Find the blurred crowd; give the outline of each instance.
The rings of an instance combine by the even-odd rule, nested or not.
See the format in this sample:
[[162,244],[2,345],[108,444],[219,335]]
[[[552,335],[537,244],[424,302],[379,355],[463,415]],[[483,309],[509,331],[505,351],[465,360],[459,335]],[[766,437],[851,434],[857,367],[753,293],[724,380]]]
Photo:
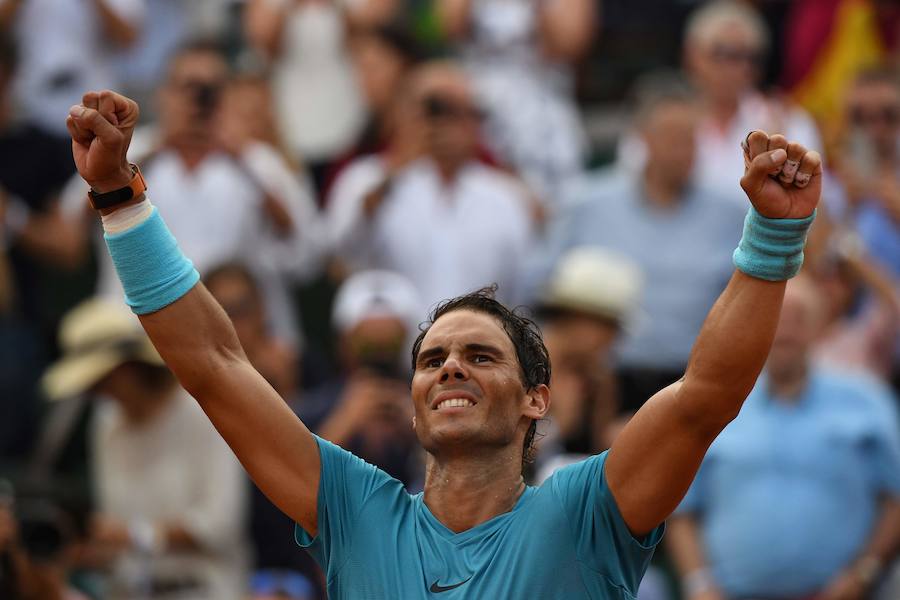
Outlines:
[[0,598],[16,600],[259,600],[324,598],[322,573],[294,541],[292,524],[255,488],[201,411],[163,364],[125,305],[82,180],[76,175],[63,119],[85,91],[112,88],[141,101],[142,119],[130,148],[149,185],[149,196],[231,320],[250,360],[311,430],[383,468],[414,492],[423,487],[424,459],[411,425],[409,348],[430,308],[444,299],[493,284],[502,301],[521,306],[540,323],[553,365],[551,417],[538,426],[539,444],[526,478],[536,484],[562,465],[609,448],[624,423],[656,392],[681,377],[703,319],[729,278],[748,203],[738,183],[744,169],[739,144],[751,129],[782,133],[825,156],[824,194],[801,275],[790,283],[768,366],[739,416],[714,443],[641,588],[639,600],[897,600],[900,591],[900,424],[896,394],[900,383],[900,3],[886,0],[695,0],[622,3],[580,0],[0,0]]

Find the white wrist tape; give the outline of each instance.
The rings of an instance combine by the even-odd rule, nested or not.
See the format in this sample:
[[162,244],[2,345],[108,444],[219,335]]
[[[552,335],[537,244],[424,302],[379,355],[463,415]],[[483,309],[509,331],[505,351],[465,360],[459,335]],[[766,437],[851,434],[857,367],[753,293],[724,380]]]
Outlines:
[[143,201],[137,204],[115,210],[114,212],[101,216],[102,224],[103,228],[106,233],[115,234],[128,230],[147,220],[152,214],[153,206],[146,197]]

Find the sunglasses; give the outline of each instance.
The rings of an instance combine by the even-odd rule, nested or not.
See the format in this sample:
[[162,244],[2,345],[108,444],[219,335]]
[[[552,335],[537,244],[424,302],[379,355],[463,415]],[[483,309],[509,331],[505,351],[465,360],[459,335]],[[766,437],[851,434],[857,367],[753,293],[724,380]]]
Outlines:
[[710,51],[710,55],[716,62],[733,64],[740,63],[756,66],[762,63],[763,57],[763,53],[758,50],[744,47],[717,44],[712,46]]
[[849,108],[849,116],[852,123],[856,125],[874,125],[883,124],[891,126],[897,125],[900,121],[900,106],[896,105],[882,105],[884,106],[867,107],[857,106]]
[[473,119],[479,121],[484,120],[484,113],[479,109],[465,103],[460,103],[440,96],[432,95],[424,98],[423,105],[426,116],[430,119]]

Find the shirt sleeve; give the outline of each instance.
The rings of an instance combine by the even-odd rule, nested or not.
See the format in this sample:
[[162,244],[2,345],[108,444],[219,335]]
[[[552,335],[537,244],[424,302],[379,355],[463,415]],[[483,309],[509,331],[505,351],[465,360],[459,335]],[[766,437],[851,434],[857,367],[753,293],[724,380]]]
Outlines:
[[361,511],[367,501],[378,489],[392,481],[391,476],[347,451],[319,437],[314,436],[319,448],[321,469],[317,506],[318,533],[314,538],[299,525],[295,524],[295,540],[301,547],[306,548],[323,569],[329,579],[340,569],[349,553],[356,524]]
[[635,593],[650,562],[655,548],[664,533],[663,523],[646,536],[638,538],[631,534],[608,487],[604,468],[607,452],[558,470],[551,478],[554,491],[561,501],[575,541],[578,557],[603,575]]
[[383,182],[386,176],[384,169],[378,159],[371,157],[352,163],[337,177],[328,200],[325,217],[329,246],[332,252],[347,263],[352,269],[357,270],[371,267],[371,255],[374,244],[375,228],[372,223],[373,219],[366,218],[363,208],[365,196]]

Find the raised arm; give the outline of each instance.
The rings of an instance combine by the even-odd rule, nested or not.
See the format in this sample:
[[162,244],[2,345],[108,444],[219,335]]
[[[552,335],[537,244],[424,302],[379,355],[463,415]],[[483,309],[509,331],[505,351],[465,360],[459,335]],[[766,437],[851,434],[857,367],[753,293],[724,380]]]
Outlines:
[[[181,254],[162,222],[149,214],[150,208],[141,196],[126,204],[103,210],[107,240],[128,300],[163,359],[186,389],[197,401],[259,487],[277,506],[314,536],[317,532],[317,501],[320,467],[317,444],[308,429],[248,361],[226,314],[197,279],[195,271]],[[120,95],[106,91],[85,94],[82,105],[73,107],[66,122],[73,139],[73,154],[80,174],[95,192],[102,193],[126,187],[133,176],[125,157],[138,113],[138,104]],[[121,232],[110,235],[114,223]]]
[[[606,478],[627,525],[634,535],[645,535],[667,518],[684,497],[710,444],[739,411],[766,361],[779,316],[786,281],[799,267],[805,233],[821,194],[821,158],[795,142],[789,145],[783,136],[756,131],[749,136],[745,157],[745,174],[740,184],[753,204],[735,260],[738,269],[710,312],[693,348],[685,376],[650,399],[638,412],[615,441],[606,464]],[[789,174],[787,183],[771,177],[783,169]]]

